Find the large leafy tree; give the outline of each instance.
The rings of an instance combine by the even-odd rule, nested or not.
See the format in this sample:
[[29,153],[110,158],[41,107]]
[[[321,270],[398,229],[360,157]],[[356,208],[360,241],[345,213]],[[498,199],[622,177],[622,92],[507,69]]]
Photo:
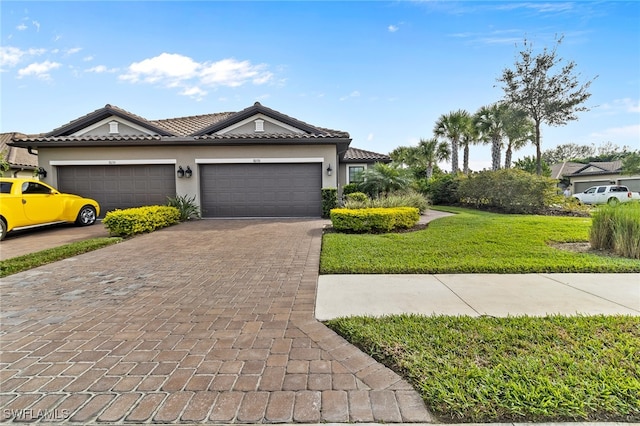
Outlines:
[[551,126],[565,125],[568,121],[577,120],[577,112],[590,110],[582,104],[592,95],[588,91],[593,79],[581,84],[576,75],[576,63],[572,61],[563,64],[563,59],[558,56],[557,49],[563,38],[559,37],[551,50],[546,48],[540,53],[535,56],[531,43],[525,40],[523,50],[519,52],[520,57],[516,61],[513,68],[504,69],[498,81],[503,83],[504,99],[511,105],[525,110],[534,123],[534,143],[536,147],[536,174],[542,174],[541,136],[541,125],[544,123]]
[[498,170],[500,167],[501,157],[501,153],[503,142],[506,136],[506,127],[505,122],[507,118],[507,114],[508,106],[504,103],[496,103],[491,105],[481,107],[476,113],[474,117],[475,126],[478,130],[482,141],[491,144],[492,170]]
[[505,153],[505,157],[504,168],[511,168],[512,158],[513,152],[522,148],[533,141],[534,133],[534,125],[532,121],[527,115],[525,111],[517,108],[509,107],[506,113],[507,115],[505,126],[505,133],[507,140],[507,147]]
[[640,151],[636,152],[631,152],[623,159],[622,164],[622,174],[627,175],[633,175],[640,174]]
[[[514,168],[517,169],[523,170],[532,174],[537,174],[537,166],[538,164],[536,158],[528,156],[524,156],[526,157],[517,160],[514,164]],[[551,169],[543,160],[542,165],[542,171],[541,175],[549,177],[551,176]]]
[[573,143],[568,143],[564,144],[561,144],[552,149],[546,150],[542,153],[542,159],[548,164],[554,164],[574,160],[582,160],[591,157],[595,154],[595,149],[593,145],[581,145]]
[[440,116],[435,125],[434,130],[435,136],[444,138],[449,141],[451,148],[451,153],[452,173],[454,174],[459,171],[458,151],[462,138],[472,124],[472,116],[466,111],[461,109]]

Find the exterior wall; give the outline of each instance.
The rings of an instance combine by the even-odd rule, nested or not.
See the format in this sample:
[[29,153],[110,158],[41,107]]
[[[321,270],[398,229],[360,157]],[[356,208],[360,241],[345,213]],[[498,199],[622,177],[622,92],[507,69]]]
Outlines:
[[575,193],[581,192],[591,186],[600,185],[623,185],[629,187],[630,190],[636,192],[640,192],[640,176],[635,175],[633,176],[628,176],[617,174],[603,174],[599,175],[581,176],[570,177],[571,191]]
[[[295,128],[283,123],[276,121],[261,114],[257,114],[236,124],[222,130],[217,133],[220,134],[252,134],[256,133],[275,134],[281,133],[282,134],[297,134],[304,133],[299,129]],[[256,132],[256,127],[255,120],[263,120],[263,131],[259,132]]]
[[[114,117],[109,118],[101,121],[78,132],[74,133],[75,136],[97,136],[130,135],[147,135],[151,134],[149,131],[133,124]],[[118,133],[110,133],[110,123],[114,121],[118,122]]]
[[[4,177],[21,178],[34,178],[34,170],[32,169],[27,169],[11,167],[10,169],[4,172]],[[37,175],[35,178],[37,179]]]
[[337,172],[328,177],[326,170],[330,163],[335,170],[337,154],[335,145],[279,145],[255,146],[193,146],[95,147],[39,148],[39,163],[48,173],[45,182],[56,187],[58,178],[56,167],[67,165],[89,165],[93,164],[110,165],[139,164],[174,164],[176,169],[181,165],[185,171],[188,165],[193,173],[192,178],[176,178],[176,192],[180,195],[195,196],[196,204],[200,204],[200,179],[198,171],[198,164],[212,164],[217,162],[232,163],[267,162],[322,162],[322,187],[337,187]]

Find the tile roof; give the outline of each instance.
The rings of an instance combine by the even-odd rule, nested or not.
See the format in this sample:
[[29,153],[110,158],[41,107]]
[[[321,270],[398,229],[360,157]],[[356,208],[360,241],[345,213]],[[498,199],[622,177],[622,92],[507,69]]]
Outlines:
[[[581,176],[594,175],[613,174],[620,173],[622,166],[622,160],[615,160],[617,161],[605,162],[591,162],[587,164],[583,164],[581,168],[573,172],[570,176]],[[591,171],[586,171],[589,169],[594,167],[599,170]]]
[[565,176],[572,174],[578,170],[584,167],[585,165],[584,163],[580,163],[572,162],[568,161],[568,162],[557,163],[550,166],[551,170],[551,177],[554,179],[560,179]]
[[200,115],[174,118],[155,120],[148,121],[159,127],[166,129],[172,133],[179,136],[185,136],[193,134],[203,129],[211,126],[228,118],[234,114],[233,112],[225,112],[221,113],[217,113]]
[[12,166],[15,166],[31,168],[36,168],[38,164],[37,156],[30,154],[27,149],[7,145],[14,137],[24,137],[28,136],[21,133],[13,132],[11,133],[4,133],[0,134],[0,151],[4,156],[5,160]]
[[373,161],[382,162],[391,162],[390,156],[356,148],[349,148],[344,155],[344,161],[369,162]]

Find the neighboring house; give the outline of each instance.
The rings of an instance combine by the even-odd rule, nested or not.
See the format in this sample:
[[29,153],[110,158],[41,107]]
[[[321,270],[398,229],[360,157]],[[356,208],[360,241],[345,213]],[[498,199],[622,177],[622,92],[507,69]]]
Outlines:
[[47,173],[46,181],[62,191],[97,199],[103,212],[136,206],[168,203],[166,198],[178,195],[194,197],[204,217],[319,217],[321,213],[321,188],[342,186],[346,181],[342,164],[348,153],[354,152],[354,161],[359,164],[358,150],[349,151],[350,137],[347,132],[314,126],[256,103],[237,113],[228,112],[150,121],[115,106],[107,105],[39,137],[13,137],[13,146],[38,150],[39,164]]
[[390,156],[373,152],[355,148],[349,148],[343,157],[340,163],[340,182],[346,184],[359,182],[360,174],[370,166],[379,162],[386,163],[390,163],[392,160]]
[[4,177],[34,177],[34,172],[38,167],[38,158],[36,153],[30,154],[27,149],[7,145],[14,138],[26,137],[28,135],[12,132],[14,133],[0,133],[0,153],[10,168],[2,173]]
[[627,186],[631,191],[640,192],[640,175],[622,175],[622,161],[613,161],[611,162],[592,162],[585,165],[571,174],[565,175],[570,180],[572,192],[577,193],[582,192],[592,186],[597,185],[605,185],[614,184]]

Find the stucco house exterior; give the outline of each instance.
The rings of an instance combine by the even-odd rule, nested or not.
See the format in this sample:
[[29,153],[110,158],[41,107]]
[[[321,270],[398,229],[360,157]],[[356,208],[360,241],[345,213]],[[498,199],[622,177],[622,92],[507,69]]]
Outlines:
[[315,126],[256,103],[238,112],[227,112],[157,120],[149,120],[115,106],[107,105],[45,134],[34,137],[14,137],[11,145],[38,151],[38,163],[48,174],[43,180],[63,191],[97,199],[103,212],[136,206],[168,203],[166,198],[178,195],[194,197],[204,217],[319,217],[321,213],[321,188],[338,188],[348,182],[349,167],[368,165],[387,156],[349,148],[351,141],[349,133]]
[[38,167],[38,159],[36,153],[30,154],[27,149],[8,145],[14,138],[23,138],[28,136],[23,134],[13,132],[15,133],[0,133],[0,152],[9,169],[3,172],[3,177],[25,177],[23,178],[33,177],[35,171]]
[[558,179],[566,178],[569,182],[571,193],[580,193],[592,186],[601,185],[623,185],[628,187],[630,191],[640,192],[640,176],[636,175],[622,175],[622,161],[612,161],[610,162],[591,162],[587,164],[572,162],[568,162],[560,163],[551,167],[552,171],[552,177]]

